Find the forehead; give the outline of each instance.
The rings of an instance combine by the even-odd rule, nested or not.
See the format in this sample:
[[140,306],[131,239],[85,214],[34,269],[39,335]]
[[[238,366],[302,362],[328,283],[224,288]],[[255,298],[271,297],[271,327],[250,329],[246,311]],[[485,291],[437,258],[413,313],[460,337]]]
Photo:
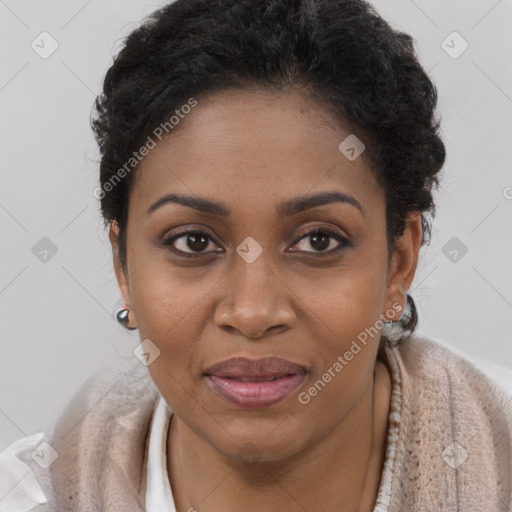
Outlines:
[[276,195],[286,198],[311,192],[330,189],[335,186],[340,190],[354,196],[364,205],[383,197],[383,193],[363,154],[354,160],[349,159],[340,149],[340,144],[353,135],[331,111],[303,94],[293,91],[225,90],[197,100],[197,105],[186,114],[181,115],[179,129],[165,136],[143,159],[136,172],[136,179],[130,201],[138,209],[149,205],[165,193],[178,192],[208,197],[255,206],[268,198],[275,202]]

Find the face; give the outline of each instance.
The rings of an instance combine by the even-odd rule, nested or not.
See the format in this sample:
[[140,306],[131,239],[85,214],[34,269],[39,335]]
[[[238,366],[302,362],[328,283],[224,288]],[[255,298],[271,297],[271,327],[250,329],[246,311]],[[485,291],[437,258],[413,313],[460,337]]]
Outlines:
[[[127,233],[127,264],[126,273],[115,256],[114,263],[124,299],[132,308],[131,322],[137,325],[142,340],[150,339],[161,353],[148,367],[152,378],[180,422],[218,451],[235,458],[248,443],[257,446],[260,458],[273,460],[289,456],[315,443],[341,423],[359,399],[373,372],[380,335],[367,329],[382,327],[382,319],[398,318],[405,301],[403,293],[412,280],[417,259],[419,216],[406,231],[398,249],[388,261],[384,193],[362,155],[352,162],[338,148],[350,133],[328,111],[296,92],[226,91],[201,99],[176,131],[158,143],[140,163],[130,197]],[[306,371],[288,386],[288,392],[269,405],[248,399],[235,403],[217,391],[205,372],[208,367],[232,357],[245,357],[252,360],[272,355],[302,366]],[[111,241],[116,245],[116,231],[111,229]],[[254,385],[264,394],[263,388],[270,383]]]

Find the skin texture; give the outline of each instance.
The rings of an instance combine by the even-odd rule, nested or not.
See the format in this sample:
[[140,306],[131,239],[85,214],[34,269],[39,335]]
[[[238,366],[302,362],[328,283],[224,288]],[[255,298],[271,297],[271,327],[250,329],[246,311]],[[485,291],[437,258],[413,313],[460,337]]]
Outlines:
[[[139,327],[141,340],[150,339],[162,352],[147,369],[174,413],[168,435],[168,471],[178,511],[262,511],[371,511],[376,499],[385,453],[391,382],[386,366],[375,358],[381,336],[375,336],[306,406],[297,401],[298,394],[309,389],[350,347],[359,334],[384,316],[397,320],[405,304],[405,293],[414,278],[421,241],[420,214],[414,213],[389,262],[387,254],[384,193],[363,156],[351,162],[337,148],[349,133],[332,114],[298,91],[217,91],[200,101],[175,132],[158,144],[140,164],[130,198],[127,234],[127,265],[124,269],[117,255],[117,231],[114,223],[110,231],[116,274],[125,302],[130,306],[130,323]],[[243,409],[230,404],[217,394],[202,375],[205,367],[233,356],[278,356],[306,366],[309,372],[299,389],[280,403],[261,409]],[[350,204],[333,202],[286,217],[277,212],[276,205],[293,197],[333,190],[341,191],[358,199],[365,214]],[[198,196],[221,202],[232,214],[226,217],[202,213],[183,205],[167,204],[148,215],[147,210],[156,201],[170,192]],[[173,244],[186,254],[179,256],[161,241],[198,228],[210,237],[199,249],[184,236]],[[325,248],[306,234],[316,228],[328,229],[350,240],[338,253],[324,254],[341,245],[335,238],[326,238]],[[253,263],[247,263],[235,250],[250,235],[263,249]],[[248,450],[253,452],[253,463],[243,462]],[[205,253],[193,258],[194,250]]]

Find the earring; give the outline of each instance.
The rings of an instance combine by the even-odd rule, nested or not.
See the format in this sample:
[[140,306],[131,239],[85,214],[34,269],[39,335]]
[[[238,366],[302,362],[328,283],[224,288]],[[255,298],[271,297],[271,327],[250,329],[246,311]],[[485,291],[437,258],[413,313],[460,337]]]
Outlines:
[[124,327],[129,330],[135,330],[138,328],[129,326],[129,312],[130,312],[129,308],[124,308],[117,312],[116,317],[118,322]]
[[398,319],[396,319],[385,321],[383,323],[388,326],[390,326],[390,327],[399,323],[401,321],[400,320],[404,314],[407,304],[407,294],[404,293],[405,301],[405,305],[404,307],[400,307],[400,315]]
[[407,302],[407,298],[405,294],[404,295],[405,299],[404,303],[405,302],[404,306],[400,308],[400,314],[398,318],[397,319],[393,319],[391,323],[394,324],[398,324],[403,316],[406,308]]

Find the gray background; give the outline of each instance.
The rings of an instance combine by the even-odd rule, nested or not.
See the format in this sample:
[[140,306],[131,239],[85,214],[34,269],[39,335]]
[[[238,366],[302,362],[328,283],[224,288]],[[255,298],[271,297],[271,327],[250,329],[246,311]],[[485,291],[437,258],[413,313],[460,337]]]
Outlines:
[[[119,41],[161,3],[129,0],[76,1],[0,0],[0,70],[1,154],[0,221],[2,240],[0,275],[0,305],[2,342],[0,401],[0,449],[21,436],[46,429],[80,384],[99,367],[131,358],[138,341],[137,333],[127,333],[111,318],[120,298],[111,264],[110,248],[92,192],[97,185],[97,153],[89,126],[89,117],[93,101]],[[448,153],[431,246],[422,250],[418,273],[411,289],[420,311],[420,332],[480,358],[512,368],[512,175],[510,157],[512,112],[511,53],[512,0],[387,0],[374,3],[378,11],[395,27],[414,35],[422,64],[438,86],[443,134]],[[45,60],[30,47],[33,40],[42,47],[40,35],[45,30],[58,42],[58,49]],[[57,247],[57,254],[48,253],[46,262],[39,260],[32,248],[45,236]],[[455,59],[441,47],[446,39],[452,53],[460,51],[461,41],[449,35],[456,30],[469,44],[468,50]]]

